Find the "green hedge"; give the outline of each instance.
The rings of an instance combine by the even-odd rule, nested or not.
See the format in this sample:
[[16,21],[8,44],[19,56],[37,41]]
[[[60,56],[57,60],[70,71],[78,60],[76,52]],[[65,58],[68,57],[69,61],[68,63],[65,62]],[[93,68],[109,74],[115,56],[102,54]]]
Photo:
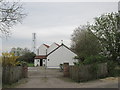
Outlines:
[[120,76],[120,66],[116,61],[110,60],[104,56],[100,55],[95,55],[97,56],[92,56],[85,58],[85,60],[84,61],[76,62],[73,64],[76,66],[86,65],[93,64],[93,68],[92,68],[91,72],[94,72],[96,75],[97,68],[97,64],[101,63],[105,63],[106,62],[107,63],[108,75],[109,76]]
[[91,56],[86,58],[83,62],[83,64],[89,64],[98,63],[102,63],[106,62],[107,58],[103,56],[99,55],[95,56]]

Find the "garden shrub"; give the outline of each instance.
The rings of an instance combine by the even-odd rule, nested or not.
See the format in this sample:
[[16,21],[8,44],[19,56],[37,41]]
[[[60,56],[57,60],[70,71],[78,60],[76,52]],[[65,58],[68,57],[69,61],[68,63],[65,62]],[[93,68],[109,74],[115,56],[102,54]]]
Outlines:
[[98,63],[102,63],[106,62],[107,58],[103,56],[99,55],[95,56],[91,56],[86,58],[83,62],[83,64],[89,64]]
[[63,71],[63,64],[60,64],[59,67],[60,67],[60,71]]
[[27,64],[27,63],[23,61],[20,61],[16,60],[20,57],[19,56],[15,56],[15,54],[13,53],[2,53],[2,55],[0,59],[0,64],[1,62],[2,66],[26,66]]
[[74,62],[75,67],[76,66],[80,66],[84,64],[81,62]]
[[14,53],[2,53],[2,66],[16,66],[20,64],[20,63],[21,62],[17,61],[18,56],[17,55],[16,57]]
[[107,58],[101,55],[97,55],[95,56],[91,56],[86,58],[84,61],[74,62],[74,65],[78,66],[82,65],[93,64],[95,65],[99,63],[103,63],[107,62]]
[[20,61],[20,64],[17,66],[29,66],[26,64],[28,63],[24,61]]

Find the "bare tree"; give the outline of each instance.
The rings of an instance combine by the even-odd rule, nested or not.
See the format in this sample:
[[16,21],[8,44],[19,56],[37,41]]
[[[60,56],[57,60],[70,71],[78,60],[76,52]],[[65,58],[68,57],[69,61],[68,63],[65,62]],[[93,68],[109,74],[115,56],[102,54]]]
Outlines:
[[5,2],[2,0],[0,0],[0,32],[1,30],[0,36],[4,35],[5,36],[9,36],[10,34],[10,29],[11,27],[19,22],[21,23],[22,19],[26,16],[26,14],[22,12],[24,11],[22,4],[19,2]]

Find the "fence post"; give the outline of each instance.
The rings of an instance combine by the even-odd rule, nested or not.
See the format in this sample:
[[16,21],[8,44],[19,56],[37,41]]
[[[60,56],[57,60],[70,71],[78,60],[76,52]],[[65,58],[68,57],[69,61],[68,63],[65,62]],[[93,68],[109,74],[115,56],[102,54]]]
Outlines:
[[64,77],[69,77],[69,63],[64,63],[63,65],[63,69]]
[[25,65],[23,67],[23,78],[27,78],[28,76],[28,67],[29,66]]

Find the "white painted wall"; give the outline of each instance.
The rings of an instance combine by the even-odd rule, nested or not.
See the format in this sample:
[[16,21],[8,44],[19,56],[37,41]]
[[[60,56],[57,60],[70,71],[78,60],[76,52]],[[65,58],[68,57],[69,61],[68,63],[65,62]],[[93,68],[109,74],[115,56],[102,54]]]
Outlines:
[[38,55],[46,55],[46,51],[47,47],[46,46],[42,44],[38,49],[39,50],[38,53],[39,51]]
[[48,54],[52,51],[58,47],[58,44],[57,46],[54,42],[48,49],[47,52]]
[[47,67],[50,68],[59,68],[59,65],[64,63],[65,62],[69,62],[69,65],[74,65],[73,62],[75,62],[74,59],[75,55],[76,57],[77,55],[64,46],[59,47],[56,51],[55,51],[48,56],[47,59],[48,60],[50,61],[47,61]]
[[[34,66],[40,66],[40,59],[34,59]],[[46,63],[46,59],[43,59],[43,65],[44,67]]]
[[43,65],[44,67],[46,63],[46,59],[43,59]]
[[40,66],[40,59],[34,59],[34,66]]

